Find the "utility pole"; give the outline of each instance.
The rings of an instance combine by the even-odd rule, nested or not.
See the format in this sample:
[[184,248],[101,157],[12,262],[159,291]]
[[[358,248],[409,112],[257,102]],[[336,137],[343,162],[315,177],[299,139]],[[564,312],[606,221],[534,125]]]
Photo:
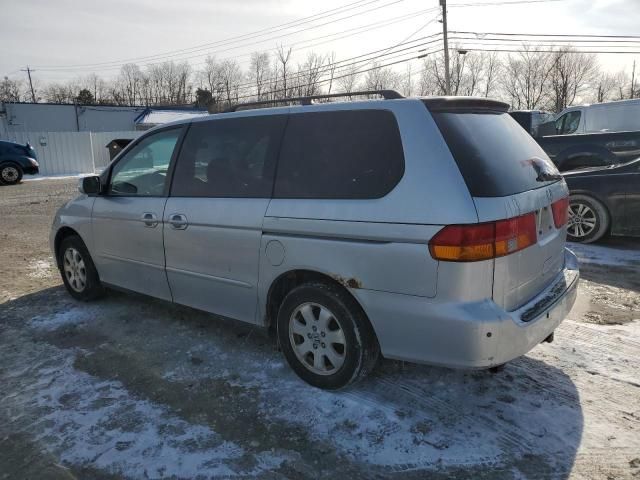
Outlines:
[[36,99],[34,90],[32,82],[31,73],[34,70],[31,70],[28,65],[25,69],[20,70],[23,71],[27,72],[32,98],[32,102],[36,104]]
[[636,61],[634,60],[633,64],[631,80],[630,99],[631,99],[635,98],[635,75],[636,65]]
[[447,23],[447,11],[446,0],[440,0],[440,4],[442,8],[443,39],[444,47],[445,73],[445,94],[450,96],[451,92],[450,80],[449,59],[448,36]]

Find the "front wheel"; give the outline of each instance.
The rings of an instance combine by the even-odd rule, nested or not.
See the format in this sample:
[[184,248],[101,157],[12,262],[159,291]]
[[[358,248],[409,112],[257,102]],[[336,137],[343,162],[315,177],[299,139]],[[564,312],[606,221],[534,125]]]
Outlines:
[[583,195],[571,195],[569,207],[569,216],[567,230],[567,236],[569,241],[585,243],[592,243],[603,237],[609,228],[609,215],[605,207],[597,200],[589,196]]
[[0,166],[0,183],[7,185],[13,185],[18,183],[22,180],[23,172],[20,166],[16,164],[12,163],[7,163]]
[[104,290],[100,282],[96,268],[86,247],[80,237],[75,235],[63,238],[58,253],[58,264],[65,287],[71,296],[78,300],[87,301],[94,299],[102,295]]
[[379,354],[378,342],[365,314],[355,300],[344,290],[328,283],[307,283],[299,286],[290,291],[280,307],[277,320],[278,326],[278,338],[285,358],[297,375],[311,385],[330,390],[341,388],[365,376],[375,367]]

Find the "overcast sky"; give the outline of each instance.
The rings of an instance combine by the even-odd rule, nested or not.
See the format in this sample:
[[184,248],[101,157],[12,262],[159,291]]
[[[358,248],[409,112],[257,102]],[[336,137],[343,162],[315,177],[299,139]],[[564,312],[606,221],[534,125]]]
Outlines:
[[[9,75],[12,79],[26,75],[18,70],[28,64],[35,69],[34,77],[42,81],[65,80],[94,72],[106,78],[116,75],[120,64],[132,59],[140,65],[165,58],[179,60],[187,58],[197,69],[208,53],[220,58],[236,58],[243,66],[247,65],[249,52],[274,49],[278,44],[294,44],[294,60],[302,59],[310,48],[319,52],[335,51],[338,60],[392,46],[408,38],[415,39],[438,32],[442,26],[436,20],[438,0],[365,0],[334,15],[256,38],[211,46],[189,53],[182,52],[168,58],[169,52],[221,41],[352,4],[355,0],[234,0],[109,0],[0,0],[3,21],[0,30],[0,76]],[[640,0],[564,0],[539,3],[489,6],[480,4],[495,3],[501,0],[449,0],[449,29],[489,32],[640,35]],[[640,55],[607,55],[601,57],[601,63],[608,70],[617,71],[625,67],[629,70],[635,57],[640,65]],[[62,71],[53,71],[46,68],[93,64],[104,65],[84,66]],[[378,25],[368,31],[355,35],[358,31]],[[135,59],[164,54],[152,59]]]

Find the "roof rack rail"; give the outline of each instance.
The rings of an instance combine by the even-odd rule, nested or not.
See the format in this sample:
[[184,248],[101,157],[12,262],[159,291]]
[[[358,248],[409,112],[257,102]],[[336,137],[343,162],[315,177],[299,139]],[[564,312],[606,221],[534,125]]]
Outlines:
[[399,99],[404,98],[400,93],[394,90],[367,90],[348,93],[323,94],[308,96],[277,99],[260,101],[249,102],[237,104],[227,109],[222,113],[234,112],[246,108],[252,108],[260,106],[282,103],[290,103],[297,102],[301,105],[311,105],[313,100],[320,99],[361,96],[370,95],[381,95],[385,100],[394,99]]

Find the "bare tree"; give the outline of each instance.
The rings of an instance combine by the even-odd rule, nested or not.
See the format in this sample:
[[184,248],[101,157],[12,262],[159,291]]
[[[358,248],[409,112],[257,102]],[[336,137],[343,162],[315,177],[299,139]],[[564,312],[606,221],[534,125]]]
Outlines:
[[614,81],[615,85],[614,89],[615,93],[613,97],[614,100],[622,100],[626,98],[627,93],[630,82],[629,76],[627,74],[624,70],[620,70],[614,77]]
[[473,96],[479,93],[485,73],[485,68],[486,58],[484,53],[469,52],[463,56],[466,58],[466,69],[461,73],[461,77],[459,80],[459,85],[458,92],[464,95]]
[[[287,84],[290,71],[290,67],[289,63],[291,58],[292,48],[285,50],[283,46],[279,45],[277,51],[277,61],[279,64],[279,68],[276,69],[276,78],[279,73],[281,79],[282,87],[282,95],[278,95],[279,98],[288,97],[288,86]],[[275,93],[278,90],[274,90]]]
[[500,74],[502,65],[497,52],[490,52],[485,55],[484,91],[484,97],[489,97],[496,88],[497,80]]
[[559,112],[573,103],[577,96],[586,89],[589,83],[596,78],[598,72],[598,68],[595,55],[586,53],[579,53],[570,47],[565,49],[556,51],[552,55],[551,65],[549,79],[553,97],[552,108]]
[[250,65],[250,71],[249,75],[255,86],[257,100],[263,100],[264,92],[268,85],[268,79],[271,74],[270,63],[270,55],[266,52],[261,53],[255,52],[251,54]]
[[20,80],[12,80],[5,76],[0,84],[0,102],[17,102],[21,101],[21,93],[22,86]]
[[345,70],[337,79],[336,81],[340,89],[345,93],[351,93],[356,89],[360,76],[359,69],[357,65],[349,65]]
[[323,67],[325,61],[325,57],[314,52],[309,52],[305,61],[302,65],[298,64],[298,72],[294,80],[297,86],[297,94],[301,96],[310,96],[319,93],[319,82],[323,73],[322,67]]
[[329,76],[328,80],[328,84],[327,93],[331,95],[332,87],[333,87],[336,68],[336,55],[335,51],[333,51],[327,55],[326,59],[327,63],[326,72]]
[[238,102],[239,96],[239,87],[242,81],[243,77],[242,71],[240,66],[236,60],[230,59],[221,62],[220,67],[220,77],[224,91],[226,101],[228,105]]
[[517,109],[532,109],[541,108],[548,97],[548,85],[552,62],[550,53],[534,50],[523,44],[523,50],[514,55],[507,55],[502,76],[502,86],[512,106]]
[[67,84],[55,83],[50,83],[43,91],[44,96],[47,102],[61,104],[65,104],[74,103],[75,93],[71,87]]
[[143,73],[137,64],[129,63],[122,66],[118,80],[121,86],[122,94],[125,99],[125,102],[129,105],[136,105],[139,100],[140,102]]
[[369,69],[366,73],[364,81],[364,88],[367,90],[396,89],[400,88],[401,80],[400,75],[395,71],[389,68],[379,67],[377,63],[374,62],[371,69]]
[[413,78],[412,65],[410,61],[406,66],[404,74],[401,80],[401,92],[403,95],[408,97],[413,95],[413,91],[414,87]]
[[592,98],[595,103],[601,103],[610,100],[615,92],[616,84],[616,76],[606,72],[602,72],[594,81],[593,86]]
[[103,79],[96,74],[92,73],[84,77],[81,81],[82,87],[88,90],[92,93],[95,103],[104,103],[108,101],[107,84],[104,79]]
[[418,88],[419,94],[422,96],[430,96],[443,94],[444,92],[437,77],[437,73],[434,71],[433,64],[433,58],[427,57],[422,60],[422,66]]

